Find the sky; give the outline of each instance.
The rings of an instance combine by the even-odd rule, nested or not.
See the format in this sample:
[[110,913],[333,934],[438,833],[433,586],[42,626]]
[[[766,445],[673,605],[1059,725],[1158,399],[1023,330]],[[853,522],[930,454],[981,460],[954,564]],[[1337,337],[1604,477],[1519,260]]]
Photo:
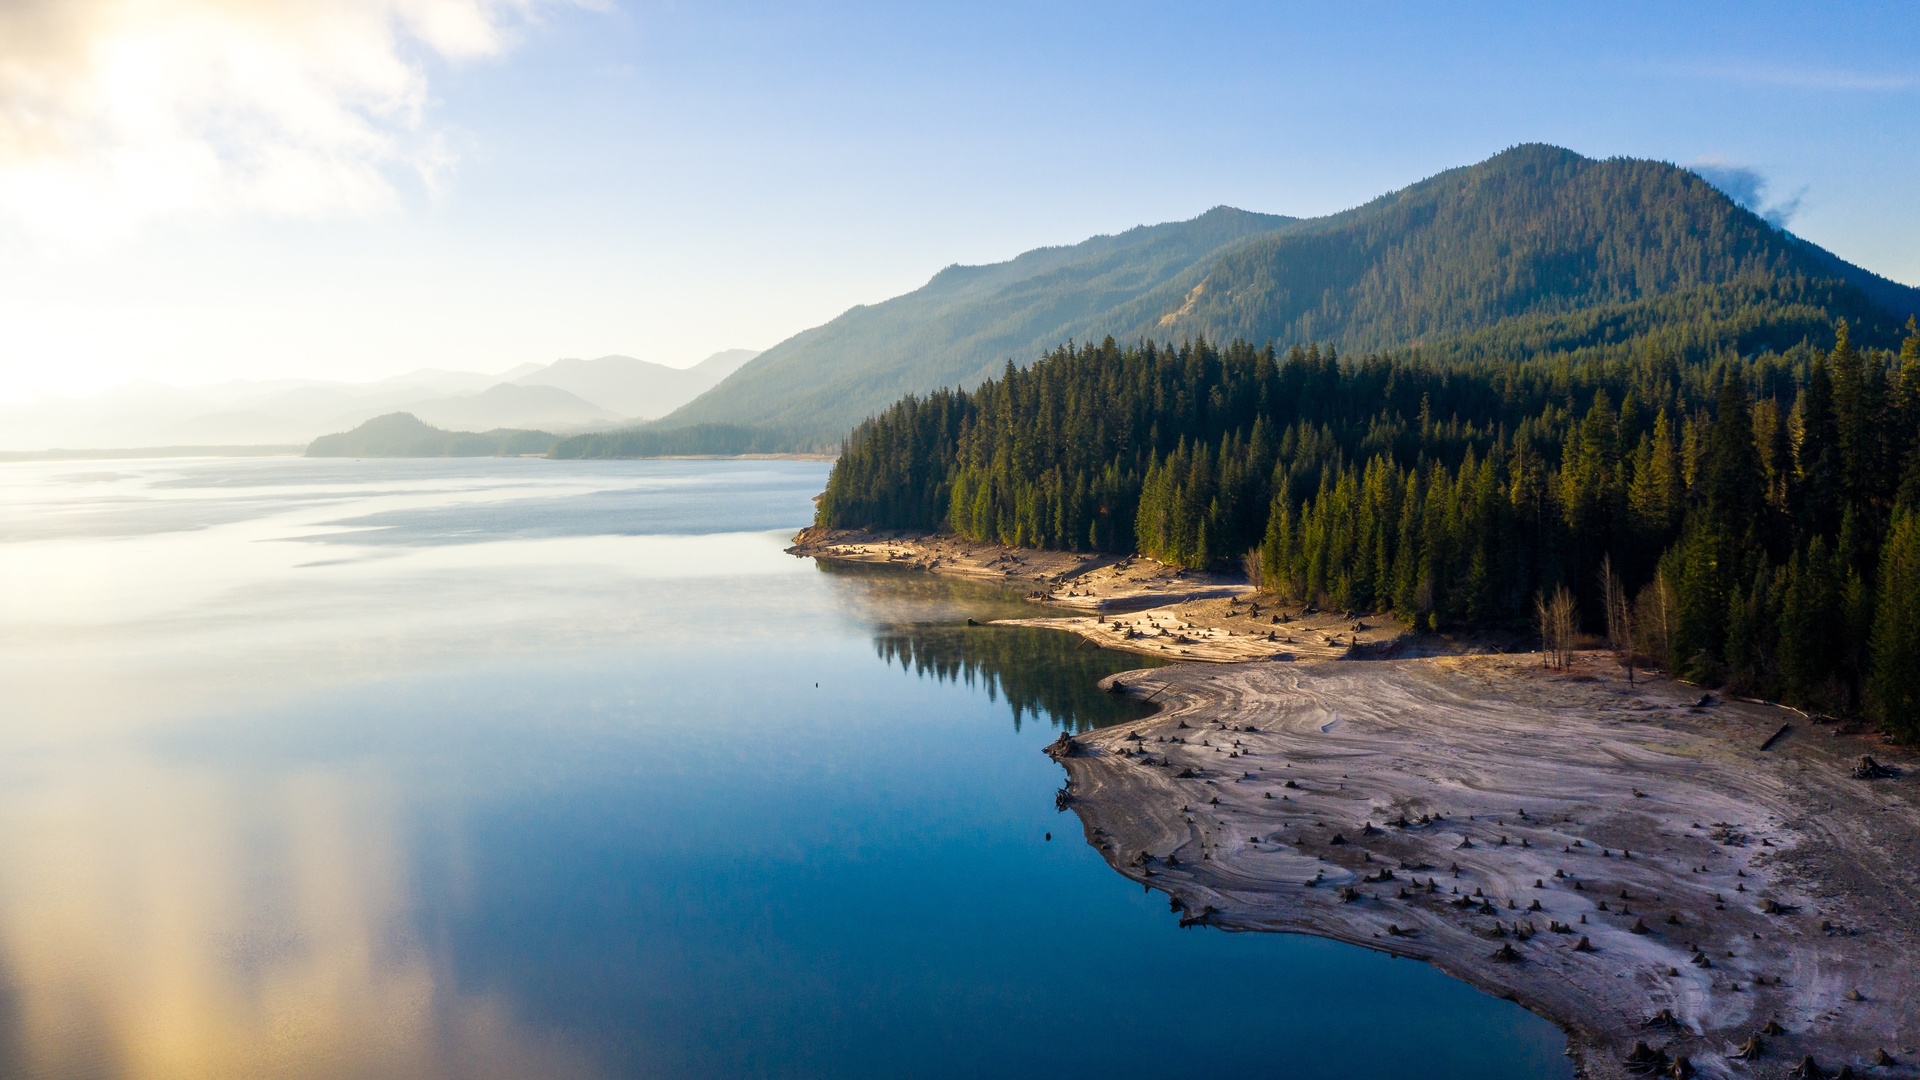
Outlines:
[[1691,165],[1797,233],[1876,273],[1920,284],[1920,4],[1603,4],[978,3],[973,5],[627,0],[0,0],[0,400],[90,392],[132,380],[374,379],[426,366],[491,372],[561,357],[619,353],[682,366],[726,347],[764,348],[854,306],[910,291],[947,264],[1000,261],[1024,250],[1196,215],[1217,204],[1295,215],[1327,214],[1524,141]]

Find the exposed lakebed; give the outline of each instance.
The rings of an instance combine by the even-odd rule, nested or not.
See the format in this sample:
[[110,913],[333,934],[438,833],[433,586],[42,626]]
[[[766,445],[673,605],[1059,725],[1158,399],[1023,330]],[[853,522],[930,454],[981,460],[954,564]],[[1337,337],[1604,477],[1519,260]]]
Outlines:
[[1058,733],[1139,715],[1092,683],[1142,662],[1049,630],[965,626],[1031,610],[999,589],[880,569],[833,570],[781,553],[826,477],[824,464],[788,462],[325,461],[256,459],[0,466],[0,889],[0,1074],[42,1077],[1039,1076],[1564,1077],[1563,1036],[1545,1021],[1419,964],[1313,938],[1180,928],[1165,899],[1115,875],[1053,802],[1063,774],[1039,750]]

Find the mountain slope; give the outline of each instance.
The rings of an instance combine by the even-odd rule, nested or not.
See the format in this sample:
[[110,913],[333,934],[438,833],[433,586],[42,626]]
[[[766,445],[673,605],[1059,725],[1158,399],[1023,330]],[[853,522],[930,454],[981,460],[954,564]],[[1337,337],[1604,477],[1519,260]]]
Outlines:
[[1920,292],[1876,276],[1780,230],[1738,205],[1693,173],[1664,163],[1625,159],[1595,161],[1556,147],[1533,145],[1514,148],[1476,166],[1454,169],[1364,205],[1242,246],[1223,256],[1178,303],[1164,289],[1132,308],[1129,330],[1155,332],[1162,337],[1331,342],[1345,352],[1373,352],[1429,343],[1486,330],[1510,319],[1553,317],[1736,283],[1835,280],[1852,287],[1859,295],[1829,297],[1857,321],[1878,319],[1883,336],[1920,309]]
[[522,386],[553,386],[608,409],[621,417],[661,417],[687,403],[760,354],[752,350],[736,349],[721,351],[688,368],[675,368],[625,356],[611,355],[593,359],[563,359],[510,381]]
[[904,394],[979,383],[1010,359],[1022,365],[1065,340],[1208,339],[1334,344],[1343,354],[1416,349],[1431,362],[1516,362],[1554,355],[1621,354],[1654,345],[1683,360],[1700,360],[1726,347],[1746,353],[1830,336],[1835,320],[1847,317],[1863,344],[1889,345],[1907,317],[1920,313],[1920,291],[1863,270],[1745,210],[1694,173],[1666,163],[1628,159],[1593,160],[1555,146],[1527,145],[1445,172],[1351,210],[1317,219],[1294,220],[1220,208],[1192,221],[1144,228],[1066,248],[1044,249],[995,266],[949,268],[916,292],[847,314],[775,346],[708,393],[654,426],[668,428],[700,422],[756,425],[786,431],[797,441],[835,441],[858,420]]
[[1287,224],[1291,219],[1220,207],[1189,221],[1142,227],[1069,246],[1034,250],[1002,264],[947,267],[920,289],[876,305],[856,307],[830,322],[775,345],[701,397],[655,425],[664,429],[709,422],[744,423],[817,434],[832,442],[857,421],[905,394],[947,385],[970,385],[994,372],[1010,357],[1025,363],[1061,340],[1107,334],[1114,309],[1165,283],[1184,281],[1221,251]]

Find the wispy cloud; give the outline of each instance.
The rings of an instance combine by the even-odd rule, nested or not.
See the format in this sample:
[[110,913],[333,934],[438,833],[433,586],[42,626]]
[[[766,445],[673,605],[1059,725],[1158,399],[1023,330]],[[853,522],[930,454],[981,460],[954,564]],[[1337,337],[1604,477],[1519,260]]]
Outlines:
[[501,54],[540,7],[580,0],[0,0],[0,214],[35,232],[89,238],[121,234],[153,218],[184,214],[357,215],[389,209],[398,203],[397,178],[410,174],[430,183],[451,161],[429,118],[429,63],[467,61]]
[[1705,158],[1692,163],[1687,167],[1738,204],[1766,219],[1778,228],[1786,228],[1799,211],[1807,191],[1804,187],[1784,199],[1770,200],[1768,196],[1769,180],[1756,169],[1715,158]]

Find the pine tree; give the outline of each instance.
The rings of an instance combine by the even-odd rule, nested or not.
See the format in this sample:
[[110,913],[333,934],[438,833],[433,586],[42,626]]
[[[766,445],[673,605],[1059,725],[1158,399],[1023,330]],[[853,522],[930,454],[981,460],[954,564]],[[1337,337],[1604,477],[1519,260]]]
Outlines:
[[1896,437],[1910,448],[1916,437],[1916,428],[1920,428],[1920,320],[1910,316],[1906,328],[1907,333],[1900,350],[1889,418],[1890,428]]
[[1883,552],[1879,575],[1879,596],[1872,634],[1873,669],[1868,694],[1868,710],[1889,734],[1908,742],[1920,739],[1920,600],[1920,513],[1904,510],[1894,517]]
[[1662,540],[1669,538],[1678,525],[1684,505],[1685,487],[1679,453],[1668,414],[1664,408],[1656,417],[1653,430],[1647,441],[1647,454],[1644,468],[1636,472],[1630,502],[1644,535]]
[[1815,536],[1789,567],[1779,623],[1779,649],[1784,687],[1788,700],[1835,708],[1832,687],[1840,661],[1836,630],[1843,622],[1841,588],[1826,539]]
[[1797,517],[1804,535],[1837,536],[1844,492],[1838,429],[1834,411],[1833,383],[1826,358],[1822,355],[1812,362],[1804,392],[1800,395],[1796,408],[1800,433],[1797,457],[1801,498]]

